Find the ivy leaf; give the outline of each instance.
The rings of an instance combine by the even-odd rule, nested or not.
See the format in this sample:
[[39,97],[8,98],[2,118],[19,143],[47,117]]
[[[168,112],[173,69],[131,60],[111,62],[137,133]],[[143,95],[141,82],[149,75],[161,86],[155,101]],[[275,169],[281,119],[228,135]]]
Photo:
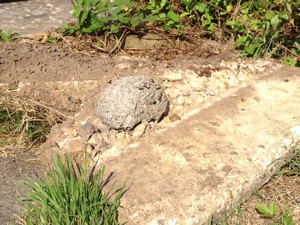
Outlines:
[[268,11],[267,11],[265,15],[265,19],[270,20],[276,15],[274,11],[270,10]]
[[262,45],[262,43],[255,43],[257,44],[252,44],[248,46],[250,47],[245,48],[245,51],[250,55],[254,55],[257,49],[261,47]]
[[202,3],[198,3],[196,6],[197,10],[201,13],[204,13],[206,8],[207,8],[207,5],[205,3],[201,2]]
[[179,23],[180,21],[180,17],[172,10],[170,10],[167,14],[168,18],[169,18],[176,23]]
[[278,15],[275,15],[271,20],[272,21],[270,21],[272,26],[274,27],[272,28],[277,28],[278,24],[279,26],[280,20]]

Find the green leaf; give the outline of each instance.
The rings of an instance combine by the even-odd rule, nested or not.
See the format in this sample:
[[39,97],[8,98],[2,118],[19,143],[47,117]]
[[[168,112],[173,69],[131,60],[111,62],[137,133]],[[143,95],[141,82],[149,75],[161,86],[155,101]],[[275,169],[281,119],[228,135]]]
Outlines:
[[278,24],[279,26],[280,20],[278,15],[277,15],[273,17],[270,22],[272,23],[270,24],[274,27],[272,28],[277,28]]
[[75,7],[74,5],[73,12],[73,16],[77,18],[78,18],[81,11],[81,6],[80,5],[76,5]]
[[164,25],[163,29],[165,30],[163,31],[168,31],[170,27],[171,27],[175,24],[174,23],[173,21],[168,21],[168,23]]
[[108,9],[108,7],[99,7],[95,12],[95,14],[99,14],[103,12],[106,12]]
[[194,1],[192,0],[183,0],[183,4],[185,5],[188,10]]
[[201,2],[202,3],[198,3],[196,6],[197,10],[201,13],[204,13],[206,8],[207,8],[207,5],[205,3]]
[[234,20],[227,20],[225,24],[229,26],[234,26],[236,23],[236,21]]
[[211,23],[207,29],[208,30],[212,32],[215,30],[215,24]]
[[269,207],[267,205],[263,204],[258,204],[256,207],[259,212],[262,216],[269,217],[270,217],[270,218],[275,216],[276,215],[278,211],[278,207],[274,201],[272,201]]
[[279,14],[279,18],[283,19],[288,21],[289,19],[289,15],[285,12],[283,12]]
[[261,203],[260,205],[259,203],[256,207],[260,214],[264,216],[271,217],[269,209],[267,205]]
[[166,0],[162,0],[160,4],[160,9],[164,8],[166,5],[168,1]]
[[246,48],[245,47],[245,51],[250,55],[253,56],[255,54],[256,50],[262,46],[262,43],[255,43],[257,44],[252,44]]
[[117,18],[122,24],[126,24],[129,23],[130,20],[125,13],[122,13],[118,14]]
[[230,4],[226,6],[226,10],[228,13],[232,11],[233,8],[231,4]]
[[138,16],[139,20],[142,21],[143,21],[144,17],[144,13],[140,13]]
[[152,15],[148,16],[141,21],[145,22],[153,22],[159,20],[159,17],[155,15]]
[[131,19],[133,20],[130,21],[131,24],[134,28],[139,25],[140,21],[139,17],[135,17]]
[[268,11],[267,11],[265,15],[265,19],[270,20],[276,15],[274,11],[270,10]]
[[89,13],[89,11],[81,11],[79,14],[79,24],[83,24],[87,18]]
[[178,17],[183,18],[186,16],[190,15],[191,14],[187,12],[182,12],[184,13],[180,14],[181,15]]
[[176,23],[179,23],[180,21],[180,17],[172,10],[170,10],[167,14],[168,18],[169,18]]
[[283,221],[283,225],[295,225],[295,223],[293,221],[293,216],[289,215],[285,215],[285,217]]
[[110,28],[111,32],[114,33],[118,33],[120,28],[120,26],[118,25],[113,24]]
[[277,214],[278,210],[278,207],[274,201],[272,201],[272,203],[270,205],[270,212],[271,212],[273,216]]

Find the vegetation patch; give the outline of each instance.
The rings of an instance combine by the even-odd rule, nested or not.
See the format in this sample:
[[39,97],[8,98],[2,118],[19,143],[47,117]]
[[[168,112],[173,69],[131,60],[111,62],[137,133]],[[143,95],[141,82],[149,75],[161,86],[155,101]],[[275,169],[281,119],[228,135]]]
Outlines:
[[241,51],[241,55],[245,57],[273,57],[281,59],[285,64],[292,65],[299,65],[300,44],[300,34],[299,30],[300,22],[300,1],[288,0],[264,1],[226,0],[184,0],[180,1],[174,0],[170,1],[164,0],[137,1],[133,0],[116,0],[112,1],[104,0],[74,0],[73,16],[77,18],[77,22],[73,24],[67,24],[61,28],[63,35],[68,35],[91,34],[104,37],[99,39],[99,48],[105,50],[107,37],[113,36],[116,40],[117,45],[121,47],[125,35],[131,32],[153,32],[158,33],[167,38],[179,38],[192,39],[196,37],[206,37],[221,41],[227,41],[232,38],[235,42],[235,47]]
[[100,170],[96,171],[96,163],[89,172],[88,166],[88,157],[86,152],[83,167],[76,158],[74,162],[68,154],[64,159],[60,156],[53,160],[52,165],[46,172],[46,178],[39,177],[38,181],[29,180],[26,184],[27,194],[23,202],[25,210],[20,220],[29,225],[51,224],[62,225],[118,225],[118,212],[117,210],[120,205],[120,200],[125,191],[124,186],[112,192],[114,185],[108,191],[103,190],[112,179],[112,173],[106,179],[104,178],[105,170],[104,165]]
[[62,122],[66,117],[65,115],[34,100],[27,97],[18,95],[15,92],[3,91],[0,94],[0,142],[5,142],[5,140],[10,140],[17,139],[18,144],[26,144],[33,145],[38,144],[46,140],[46,136],[50,131],[51,128],[54,124]]

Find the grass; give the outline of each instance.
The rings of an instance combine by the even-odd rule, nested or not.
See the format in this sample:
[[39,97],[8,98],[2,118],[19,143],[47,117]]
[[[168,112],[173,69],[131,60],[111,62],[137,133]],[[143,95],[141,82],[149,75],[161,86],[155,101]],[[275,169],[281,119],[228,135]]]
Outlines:
[[2,140],[9,139],[18,139],[19,144],[29,144],[31,145],[38,144],[46,140],[46,135],[49,133],[52,126],[57,123],[60,123],[66,116],[52,109],[25,96],[20,96],[13,92],[6,91],[2,91],[0,94],[0,136]]
[[[52,162],[51,166],[45,171],[45,177],[38,176],[37,181],[28,178],[25,184],[26,195],[22,202],[24,209],[23,213],[19,219],[18,224],[35,225],[45,224],[66,225],[118,225],[118,212],[117,210],[120,205],[120,200],[125,191],[124,186],[116,190],[114,182],[108,190],[107,186],[112,179],[112,173],[105,178],[105,166],[98,170],[96,162],[90,170],[88,166],[88,158],[86,153],[84,159],[83,165],[76,159],[72,159],[68,154],[64,158],[58,155]],[[37,145],[46,140],[46,136],[53,125],[62,121],[65,117],[63,114],[29,98],[9,91],[2,91],[0,94],[0,144],[3,146],[14,144],[15,140],[28,146]],[[5,149],[0,149],[1,155],[5,156]]]
[[300,206],[297,202],[300,195],[300,149],[298,149],[294,157],[265,185],[255,194],[245,202],[237,207],[232,215],[226,216],[219,222],[210,221],[209,225],[241,225],[254,224],[277,225],[295,225],[299,223],[300,219],[299,214],[300,210]]
[[104,165],[100,170],[96,171],[96,163],[89,172],[88,166],[88,158],[86,153],[83,167],[75,158],[74,162],[68,154],[64,159],[59,154],[52,164],[52,165],[46,172],[46,178],[39,177],[39,181],[28,180],[26,184],[27,194],[23,202],[25,211],[20,220],[23,224],[32,225],[48,224],[63,225],[118,225],[118,212],[117,210],[120,205],[120,200],[125,191],[124,186],[112,192],[114,185],[107,191],[103,191],[113,177],[111,173],[106,179],[104,178],[105,170]]

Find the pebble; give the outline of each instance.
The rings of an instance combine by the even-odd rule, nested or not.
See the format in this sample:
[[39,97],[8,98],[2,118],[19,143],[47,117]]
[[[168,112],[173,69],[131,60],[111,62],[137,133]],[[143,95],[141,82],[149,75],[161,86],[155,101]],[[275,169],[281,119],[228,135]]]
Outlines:
[[136,126],[132,132],[132,137],[134,138],[138,138],[143,136],[148,126],[148,124],[146,123],[140,123],[140,124]]
[[81,125],[80,126],[77,131],[77,135],[79,136],[86,141],[90,138],[93,133],[97,130],[95,126],[91,123],[89,122],[87,122]]
[[88,141],[88,143],[95,146],[96,145],[102,142],[103,138],[104,137],[100,134],[102,133],[96,133],[92,134],[92,135]]
[[119,63],[121,64],[117,64],[115,67],[119,69],[127,69],[131,68],[131,64],[129,63]]
[[165,70],[163,75],[162,78],[163,80],[174,81],[179,81],[183,79],[182,72],[180,71],[175,72],[171,70]]

